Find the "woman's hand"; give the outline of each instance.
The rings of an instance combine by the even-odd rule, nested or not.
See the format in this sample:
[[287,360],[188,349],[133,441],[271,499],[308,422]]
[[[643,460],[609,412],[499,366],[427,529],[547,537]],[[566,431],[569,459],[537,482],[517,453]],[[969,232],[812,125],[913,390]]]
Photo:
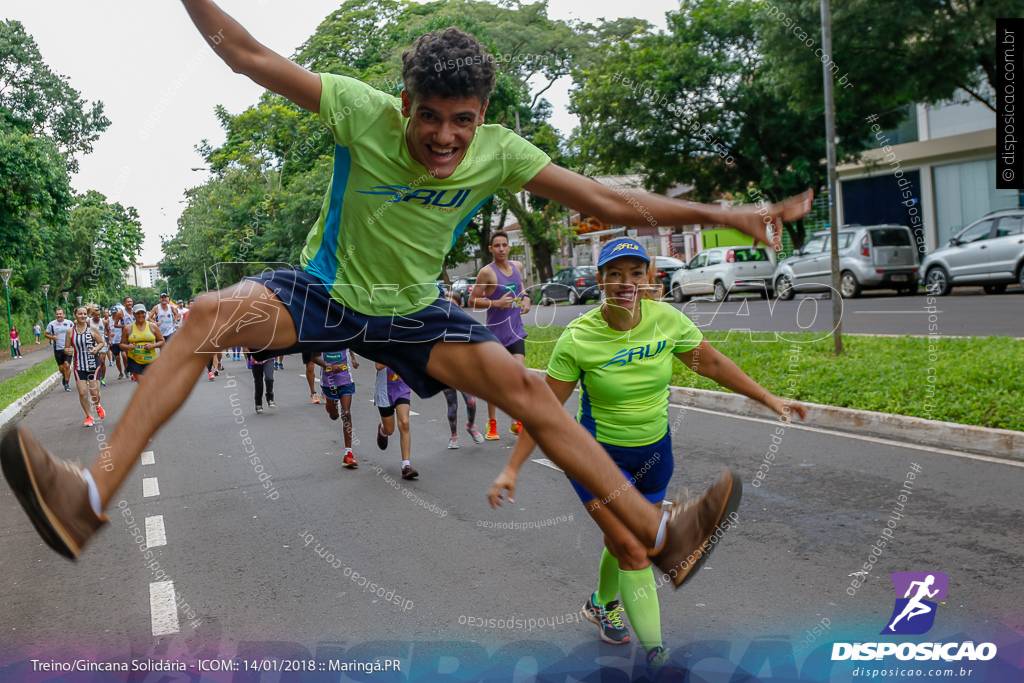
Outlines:
[[517,483],[518,473],[510,468],[505,468],[494,481],[487,495],[492,508],[496,508],[502,506],[503,497],[502,492],[507,490],[507,499],[510,504],[514,502],[514,494]]
[[798,401],[782,398],[773,394],[766,400],[766,404],[775,412],[780,415],[785,422],[791,422],[794,413],[801,419],[806,419],[807,413],[807,407]]

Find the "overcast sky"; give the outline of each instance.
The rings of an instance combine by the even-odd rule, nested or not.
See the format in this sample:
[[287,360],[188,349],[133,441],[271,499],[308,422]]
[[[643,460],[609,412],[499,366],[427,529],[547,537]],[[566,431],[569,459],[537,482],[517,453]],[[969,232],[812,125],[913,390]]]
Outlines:
[[[16,3],[4,1],[0,16],[21,21],[37,43],[45,62],[55,72],[66,76],[86,101],[102,100],[111,125],[95,145],[92,155],[80,156],[80,171],[71,180],[76,191],[95,189],[112,201],[137,207],[146,236],[141,262],[154,263],[161,259],[160,237],[173,235],[183,206],[183,190],[201,183],[205,174],[190,169],[204,165],[193,147],[205,138],[220,144],[224,136],[214,116],[214,105],[221,104],[234,114],[255,103],[263,89],[229,70],[208,48],[176,0],[82,2],[78,0],[52,0]],[[268,47],[289,57],[320,23],[342,0],[222,0],[219,4]],[[594,21],[601,17],[637,16],[664,29],[666,12],[678,7],[677,0],[549,0],[550,17]],[[545,93],[554,106],[553,125],[566,135],[577,122],[566,110],[568,78],[563,85]]]

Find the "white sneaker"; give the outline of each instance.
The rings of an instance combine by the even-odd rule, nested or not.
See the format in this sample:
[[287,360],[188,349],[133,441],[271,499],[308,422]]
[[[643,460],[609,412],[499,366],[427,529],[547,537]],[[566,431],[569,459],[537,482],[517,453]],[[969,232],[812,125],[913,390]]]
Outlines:
[[448,449],[458,449],[459,447],[458,440],[458,436],[451,436],[448,445]]

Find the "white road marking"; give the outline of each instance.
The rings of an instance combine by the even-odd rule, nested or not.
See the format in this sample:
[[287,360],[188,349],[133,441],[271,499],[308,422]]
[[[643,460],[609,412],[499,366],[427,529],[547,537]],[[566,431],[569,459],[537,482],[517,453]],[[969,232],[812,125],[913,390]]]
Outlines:
[[157,516],[146,517],[145,521],[146,527],[146,541],[147,547],[152,547],[163,546],[167,544],[163,515],[155,515]]
[[[950,450],[928,446],[833,430],[803,425],[794,422],[789,424],[786,429],[795,429],[859,440],[901,448],[912,449],[934,454],[939,454],[1017,467],[1024,468],[1024,463],[1005,459]],[[670,407],[685,409],[730,418],[756,422],[778,426],[780,423],[778,419],[769,419],[738,415],[670,403]]]
[[153,636],[175,634],[180,631],[177,612],[176,599],[173,581],[150,582],[151,627]]
[[533,459],[532,461],[560,472],[564,471],[556,465],[550,460],[545,458],[539,458],[537,459]]
[[148,465],[153,465],[155,462],[154,451],[144,451],[141,455],[141,465],[145,466]]
[[144,478],[142,483],[143,485],[143,497],[149,497],[157,496],[160,494],[158,480],[155,476],[148,478]]

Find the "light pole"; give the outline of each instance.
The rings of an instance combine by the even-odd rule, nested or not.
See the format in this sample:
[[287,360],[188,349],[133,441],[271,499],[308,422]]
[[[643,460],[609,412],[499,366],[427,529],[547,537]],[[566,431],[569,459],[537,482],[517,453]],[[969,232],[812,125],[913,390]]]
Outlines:
[[12,325],[12,321],[9,296],[9,279],[13,271],[11,268],[0,269],[0,276],[3,280],[5,285],[5,290],[8,324],[7,331],[10,332]]
[[48,292],[50,288],[50,284],[43,284],[42,288],[44,295],[44,304],[46,313],[47,325],[49,321],[49,316],[50,316],[48,308]]
[[64,309],[66,314],[66,312],[68,305],[68,300],[69,292],[64,290],[61,294],[64,300],[65,304],[65,305]]

